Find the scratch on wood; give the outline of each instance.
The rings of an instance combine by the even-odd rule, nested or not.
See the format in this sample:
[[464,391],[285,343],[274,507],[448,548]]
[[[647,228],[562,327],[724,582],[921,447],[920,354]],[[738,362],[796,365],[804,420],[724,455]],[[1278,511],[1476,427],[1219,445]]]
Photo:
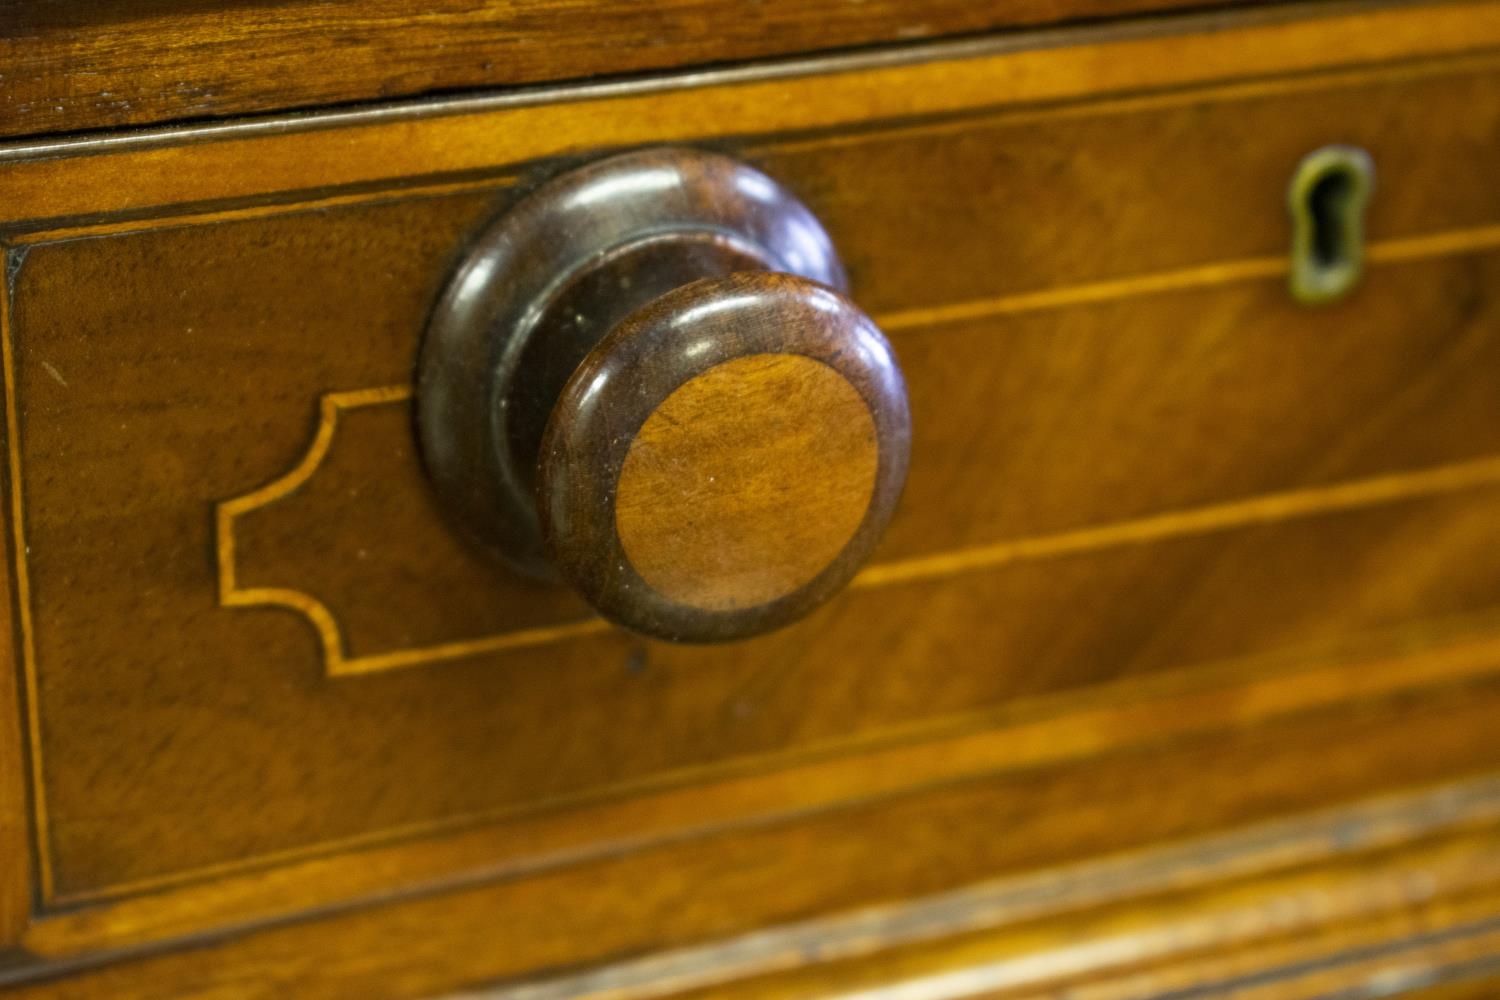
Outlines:
[[51,364],[43,359],[38,362],[52,378],[61,386],[67,388],[68,384],[59,371]]

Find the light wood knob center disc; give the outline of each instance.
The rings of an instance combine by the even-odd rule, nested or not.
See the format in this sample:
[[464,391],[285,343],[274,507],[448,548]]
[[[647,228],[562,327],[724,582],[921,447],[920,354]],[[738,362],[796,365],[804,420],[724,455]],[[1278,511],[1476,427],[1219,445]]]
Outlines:
[[627,452],[616,491],[616,525],[625,554],[644,582],[661,594],[684,605],[718,611],[765,604],[804,587],[838,557],[858,529],[874,492],[878,462],[877,428],[862,395],[842,374],[820,361],[794,354],[756,354],[725,361],[681,385],[649,416]]

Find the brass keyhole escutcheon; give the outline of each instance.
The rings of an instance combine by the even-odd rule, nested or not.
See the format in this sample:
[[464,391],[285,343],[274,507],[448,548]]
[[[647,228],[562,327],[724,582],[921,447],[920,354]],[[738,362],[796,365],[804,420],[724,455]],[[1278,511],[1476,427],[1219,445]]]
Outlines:
[[1340,300],[1351,292],[1362,276],[1364,260],[1364,215],[1374,187],[1374,164],[1368,153],[1357,147],[1331,144],[1312,152],[1299,163],[1288,189],[1288,205],[1294,227],[1289,278],[1291,294],[1303,304],[1325,304]]

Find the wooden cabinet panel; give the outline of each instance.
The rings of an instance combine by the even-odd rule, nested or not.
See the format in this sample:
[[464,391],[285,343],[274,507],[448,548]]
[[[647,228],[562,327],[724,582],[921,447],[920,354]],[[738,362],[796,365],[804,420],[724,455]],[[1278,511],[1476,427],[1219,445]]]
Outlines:
[[[227,934],[225,994],[253,967],[256,989],[336,996],[354,981],[405,996],[690,944],[886,900],[944,892],[1392,792],[1409,818],[1447,781],[1473,801],[1424,833],[1455,895],[1495,893],[1492,800],[1500,631],[1500,235],[1500,4],[1476,3],[1247,17],[1227,34],[1218,18],[1180,18],[1149,34],[1111,29],[830,66],[808,76],[667,80],[636,91],[562,91],[542,97],[0,149],[7,270],[4,328],[12,581],[22,691],[17,700],[30,774],[0,769],[3,860],[32,877],[0,894],[0,939],[19,943],[0,980],[103,962],[78,988],[148,996],[140,983],[205,973],[176,943]],[[707,648],[652,643],[605,626],[568,593],[510,577],[475,554],[438,513],[412,437],[412,372],[426,317],[466,246],[493,216],[544,179],[610,149],[660,142],[703,144],[749,160],[796,191],[827,226],[849,267],[854,295],[890,336],[906,373],[915,427],[909,485],[885,543],[846,593],[799,625],[754,641]],[[1342,305],[1310,309],[1288,293],[1286,186],[1301,156],[1331,142],[1367,148],[1377,168],[1364,284]],[[1395,906],[1358,904],[1349,920],[1399,924]],[[1214,885],[1204,898],[1234,918],[1238,889]],[[482,943],[503,926],[526,927],[497,954]],[[1278,856],[1253,863],[1299,891]]]
[[[426,313],[464,238],[504,202],[506,188],[418,198],[394,192],[356,204],[182,223],[168,219],[97,237],[53,239],[14,256],[12,319],[19,493],[23,505],[51,891],[61,902],[408,828],[437,829],[745,757],[808,750],[1078,685],[1292,649],[1498,609],[1500,566],[1481,545],[1496,520],[1500,389],[1490,185],[1471,181],[1469,205],[1452,188],[1500,170],[1495,149],[1416,125],[1434,103],[1466,102],[1474,118],[1500,117],[1500,76],[1487,68],[1418,80],[1184,97],[1165,108],[1126,105],[938,132],[905,125],[748,152],[827,217],[904,363],[917,425],[910,490],[882,552],[851,593],[807,622],[771,637],[715,649],[650,645],[588,621],[565,590],[541,588],[491,567],[435,512],[411,436],[406,387]],[[1318,134],[1357,137],[1359,118],[1386,125],[1378,148],[1423,142],[1394,155],[1392,210],[1375,216],[1375,250],[1412,258],[1378,263],[1360,299],[1337,311],[1310,311],[1288,300],[1279,273],[1247,267],[1284,226],[1277,182]],[[1045,172],[1051,162],[1114,163],[1114,191],[1144,188],[1186,115],[1195,121],[1194,181],[1098,230],[1071,213],[1105,208],[1103,171]],[[1451,211],[1478,224],[1455,231],[1438,212],[1401,211],[1401,195],[1445,184]],[[1293,138],[1246,149],[1242,132],[1280,119],[1301,123]],[[1027,247],[1033,278],[978,250],[987,239]],[[1435,232],[1463,242],[1457,251],[1399,251]],[[902,241],[887,217],[900,211],[932,228]],[[983,178],[975,186],[910,184],[912,176]],[[1202,284],[1191,268],[1227,268],[1228,278]],[[1239,151],[1227,168],[1205,153],[1216,144]],[[915,150],[916,175],[897,172],[903,149]],[[944,274],[947,290],[902,277]],[[1054,302],[1015,305],[1044,288]],[[1055,258],[1035,249],[1057,232]]]
[[326,0],[273,0],[234,6],[196,0],[133,0],[105,3],[31,0],[0,6],[0,65],[6,66],[6,86],[0,93],[0,135],[54,133],[415,96],[467,88],[509,86],[803,54],[960,34],[1212,4],[1185,0],[1010,0],[1004,3],[975,3],[970,0],[771,0],[749,4],[712,0],[654,0],[650,4],[600,0],[446,0],[414,7],[403,0],[331,3]]

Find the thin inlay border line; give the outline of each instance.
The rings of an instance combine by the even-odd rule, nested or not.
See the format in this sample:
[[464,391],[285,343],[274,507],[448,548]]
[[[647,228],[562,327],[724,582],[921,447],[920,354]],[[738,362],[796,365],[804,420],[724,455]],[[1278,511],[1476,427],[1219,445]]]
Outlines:
[[[750,155],[795,153],[863,145],[899,137],[936,136],[969,129],[1040,123],[1083,117],[1124,115],[1175,108],[1200,101],[1230,102],[1347,89],[1369,84],[1479,75],[1500,69],[1500,46],[1455,57],[1414,59],[1365,67],[1325,69],[1260,78],[1188,83],[1137,94],[1106,96],[1088,94],[1053,102],[988,105],[915,118],[874,118],[814,132],[792,128],[767,135],[686,136],[674,141],[691,144],[707,138]],[[515,186],[525,176],[513,162],[500,168],[487,167],[460,179],[430,173],[405,175],[395,182],[292,189],[261,196],[238,197],[211,207],[195,202],[154,204],[148,213],[118,218],[116,213],[85,221],[33,220],[40,228],[27,229],[25,221],[6,227],[10,234],[0,244],[19,248],[100,236],[118,236],[239,221],[308,214],[329,209],[487,191],[499,192]],[[5,162],[0,159],[0,182],[4,179]],[[608,150],[604,148],[590,151],[595,156]]]
[[7,518],[10,528],[9,544],[14,595],[14,613],[19,633],[20,674],[23,681],[32,811],[39,896],[44,900],[50,898],[54,887],[47,806],[44,793],[38,675],[36,661],[22,472],[14,352],[13,348],[14,274],[24,250],[7,250],[0,254],[4,280],[0,290],[0,366],[3,376],[9,489]]
[[[260,198],[305,187],[382,186],[424,176],[459,176],[505,164],[572,156],[591,150],[726,138],[719,124],[735,121],[738,136],[812,133],[881,121],[912,121],[982,110],[1070,103],[1085,99],[1449,58],[1465,59],[1500,47],[1500,4],[1490,0],[1451,0],[1445,3],[1326,3],[1256,11],[1187,15],[1144,23],[1121,22],[1063,32],[1030,32],[960,44],[915,46],[863,60],[856,57],[816,60],[794,70],[767,66],[730,74],[665,75],[634,85],[576,86],[488,99],[418,103],[395,115],[368,110],[0,148],[0,227],[9,228],[40,222],[133,213],[172,205]],[[813,76],[822,90],[817,103],[798,99]],[[338,131],[339,155],[327,156],[327,133]],[[1237,29],[1232,45],[1224,39],[1229,26]]]
[[[1267,494],[1088,527],[878,563],[863,569],[849,585],[855,591],[939,580],[1014,564],[1291,520],[1500,485],[1500,455],[1475,461]],[[236,524],[239,518],[290,496],[314,477],[330,452],[342,413],[369,407],[409,403],[413,390],[408,384],[325,394],[320,400],[318,425],[307,451],[293,469],[260,488],[217,505],[216,514],[219,597],[222,607],[282,607],[304,616],[317,633],[328,675],[341,676],[401,669],[571,641],[609,632],[609,624],[597,618],[524,628],[481,637],[360,656],[349,656],[336,614],[315,596],[291,587],[240,587],[236,574]],[[1285,277],[1287,260],[1268,256],[877,316],[877,323],[888,331],[917,332],[955,323]],[[1500,225],[1373,243],[1366,256],[1373,267],[1500,249]]]
[[19,460],[16,432],[17,421],[13,400],[13,361],[10,348],[11,322],[11,251],[0,250],[0,315],[0,364],[6,396],[5,426],[8,449],[8,515],[15,532],[7,539],[3,591],[7,621],[1,629],[12,670],[0,681],[0,749],[0,950],[15,942],[27,922],[33,902],[30,875],[30,858],[47,854],[39,840],[39,821],[45,822],[45,807],[39,803],[34,813],[28,814],[27,784],[38,786],[39,771],[27,771],[28,760],[34,769],[38,760],[36,734],[39,725],[30,631],[30,597],[27,582],[20,482],[15,474]]
[[563,80],[433,98],[402,98],[335,110],[297,109],[281,113],[226,115],[221,123],[126,126],[92,134],[9,140],[0,146],[0,161],[87,156],[263,135],[278,135],[485,114],[510,109],[648,95],[679,89],[701,90],[776,80],[789,80],[990,58],[1003,55],[1159,37],[1164,34],[1207,33],[1232,25],[1242,29],[1281,26],[1300,21],[1385,13],[1416,5],[1424,0],[1323,0],[1315,5],[1285,0],[1251,7],[1172,12],[1138,12],[1085,24],[1045,24],[985,30],[970,38],[947,36],[850,48],[826,53],[766,57],[718,67],[652,70],[636,76],[596,82]]
[[[1275,525],[1305,518],[1500,486],[1500,455],[1483,459],[1299,490],[1286,491],[1079,529],[874,564],[859,572],[847,589],[857,592],[914,583],[935,582],[1012,565],[1257,526]],[[303,615],[316,631],[330,676],[366,674],[454,661],[519,649],[545,646],[608,633],[612,626],[598,618],[521,629],[473,639],[353,657],[347,656],[337,616],[324,604],[308,593],[287,587],[239,587],[235,577],[235,523],[237,518],[283,498],[307,482],[327,453],[340,411],[409,400],[410,388],[399,386],[365,392],[332,394],[323,398],[323,418],[312,449],[293,472],[262,489],[219,505],[217,515],[220,602],[225,608],[281,607]]]
[[[1421,691],[1442,683],[1492,683],[1500,658],[1492,614],[1482,620],[1488,631],[1475,638],[1471,621],[1458,633],[1453,622],[1426,622],[1423,649],[1392,651],[1385,639],[1328,662],[1279,657],[1214,662],[1181,672],[1087,688],[885,730],[867,736],[663,772],[600,789],[421,822],[69,894],[48,904],[72,907],[110,904],[106,910],[50,911],[25,936],[25,945],[39,954],[57,956],[95,949],[100,941],[138,940],[143,930],[186,907],[246,926],[241,906],[250,905],[259,924],[274,910],[301,917],[309,904],[325,913],[358,907],[369,898],[409,898],[526,877],[592,861],[759,825],[786,823],[884,799],[1024,770],[1125,753],[1145,744],[1198,738],[1222,727],[1218,714],[1227,702],[1268,721],[1346,703]],[[513,824],[544,824],[584,809],[612,836],[549,846],[514,847]],[[738,805],[703,822],[677,811],[725,788]],[[317,902],[296,901],[297,888],[334,874],[343,888]],[[425,854],[423,844],[436,838],[465,861],[456,865]],[[1124,717],[1157,720],[1150,737],[1129,738]],[[373,868],[343,856],[352,853],[376,859]],[[893,778],[914,763],[923,776]],[[848,788],[848,794],[827,795],[828,787]],[[202,895],[201,884],[212,879],[213,889]],[[391,863],[399,874],[381,875]],[[642,812],[654,818],[641,827]]]

